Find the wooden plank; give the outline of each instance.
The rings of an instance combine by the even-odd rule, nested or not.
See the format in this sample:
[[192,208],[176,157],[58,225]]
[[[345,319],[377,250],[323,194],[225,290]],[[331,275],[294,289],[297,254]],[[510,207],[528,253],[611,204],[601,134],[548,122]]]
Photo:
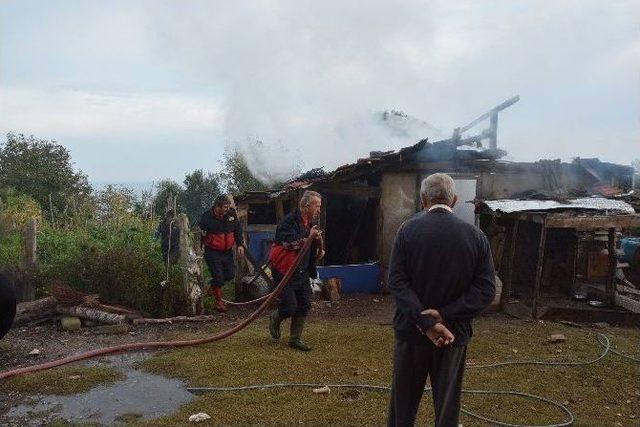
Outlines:
[[640,313],[640,302],[628,297],[616,293],[615,298],[615,303],[619,306],[624,308],[635,313]]
[[543,223],[541,228],[537,262],[536,270],[536,274],[533,293],[532,312],[533,317],[537,319],[538,317],[538,308],[540,293],[540,287],[542,279],[544,262],[544,258],[546,243],[547,227]]
[[331,194],[347,195],[360,197],[375,198],[379,198],[381,194],[381,189],[378,187],[362,186],[351,184],[331,184],[329,185],[320,185],[316,188],[314,190],[319,192]]
[[610,304],[614,304],[615,300],[615,277],[616,273],[617,263],[615,248],[615,228],[610,228],[608,235],[608,248],[609,266],[609,270],[607,279],[606,288],[607,302]]
[[607,229],[614,228],[631,228],[640,227],[640,215],[627,215],[605,216],[564,217],[559,216],[549,215],[545,225],[549,228],[574,228],[580,230]]
[[505,279],[503,285],[501,299],[501,308],[504,312],[508,299],[510,298],[512,286],[512,282],[513,268],[516,250],[517,238],[519,225],[519,221],[515,219],[510,229],[510,242],[509,251],[507,257]]
[[275,201],[276,217],[277,222],[281,222],[280,221],[284,216],[284,212],[283,201],[282,199],[278,199]]

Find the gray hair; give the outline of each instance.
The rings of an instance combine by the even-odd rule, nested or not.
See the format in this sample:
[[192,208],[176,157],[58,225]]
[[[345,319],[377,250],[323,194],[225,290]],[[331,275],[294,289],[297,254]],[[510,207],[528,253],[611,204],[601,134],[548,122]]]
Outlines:
[[432,203],[441,203],[449,205],[454,201],[455,193],[455,184],[452,178],[447,174],[441,173],[437,173],[429,176],[421,182],[420,195],[422,200],[428,199]]
[[306,206],[309,205],[313,198],[318,198],[322,201],[322,196],[317,192],[309,190],[308,190],[303,193],[303,194],[299,202],[299,207],[301,208]]

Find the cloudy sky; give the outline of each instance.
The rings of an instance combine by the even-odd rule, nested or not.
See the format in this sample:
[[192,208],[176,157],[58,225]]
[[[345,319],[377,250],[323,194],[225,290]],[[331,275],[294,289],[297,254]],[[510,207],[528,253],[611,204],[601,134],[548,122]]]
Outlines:
[[149,181],[167,177],[178,179],[194,169],[216,170],[226,143],[248,149],[247,141],[263,140],[263,147],[248,153],[258,167],[285,174],[295,165],[332,168],[373,151],[415,143],[414,136],[403,138],[391,134],[372,119],[380,110],[397,109],[430,123],[445,135],[511,96],[519,94],[522,100],[500,114],[499,145],[510,152],[509,159],[595,157],[626,164],[640,156],[640,1],[376,1],[145,1],[141,0],[107,1],[5,0],[0,3],[0,132],[24,133],[55,140],[69,148],[77,167],[89,174],[91,181]]

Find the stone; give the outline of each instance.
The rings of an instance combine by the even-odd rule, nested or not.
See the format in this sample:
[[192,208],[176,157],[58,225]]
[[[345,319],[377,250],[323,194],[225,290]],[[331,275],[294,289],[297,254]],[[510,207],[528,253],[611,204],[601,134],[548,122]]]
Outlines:
[[326,394],[330,393],[330,389],[328,386],[324,386],[322,387],[313,389],[313,393],[318,394]]
[[81,329],[81,322],[80,318],[72,316],[63,316],[60,320],[61,328],[64,330],[68,331],[72,331]]
[[564,342],[568,339],[567,338],[564,334],[553,334],[547,337],[547,342],[550,343],[557,343]]
[[36,356],[41,354],[39,353],[41,353],[39,349],[35,348],[30,352],[29,351],[29,355]]
[[200,422],[205,421],[212,418],[207,413],[201,412],[200,413],[194,414],[189,417],[189,422]]

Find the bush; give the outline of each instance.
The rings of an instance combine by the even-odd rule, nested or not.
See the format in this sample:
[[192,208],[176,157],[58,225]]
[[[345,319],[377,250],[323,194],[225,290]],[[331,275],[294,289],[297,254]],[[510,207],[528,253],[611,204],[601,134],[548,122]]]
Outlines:
[[171,268],[169,286],[162,288],[159,283],[166,279],[166,266],[163,261],[159,243],[154,237],[155,226],[151,221],[144,221],[135,217],[130,217],[124,222],[122,218],[81,228],[62,230],[47,226],[42,229],[38,236],[38,249],[40,264],[37,285],[40,293],[48,293],[50,283],[55,280],[67,281],[74,288],[85,292],[100,294],[102,302],[123,305],[155,315],[166,316],[184,312],[185,302],[179,298],[182,283],[179,269],[176,265]]

